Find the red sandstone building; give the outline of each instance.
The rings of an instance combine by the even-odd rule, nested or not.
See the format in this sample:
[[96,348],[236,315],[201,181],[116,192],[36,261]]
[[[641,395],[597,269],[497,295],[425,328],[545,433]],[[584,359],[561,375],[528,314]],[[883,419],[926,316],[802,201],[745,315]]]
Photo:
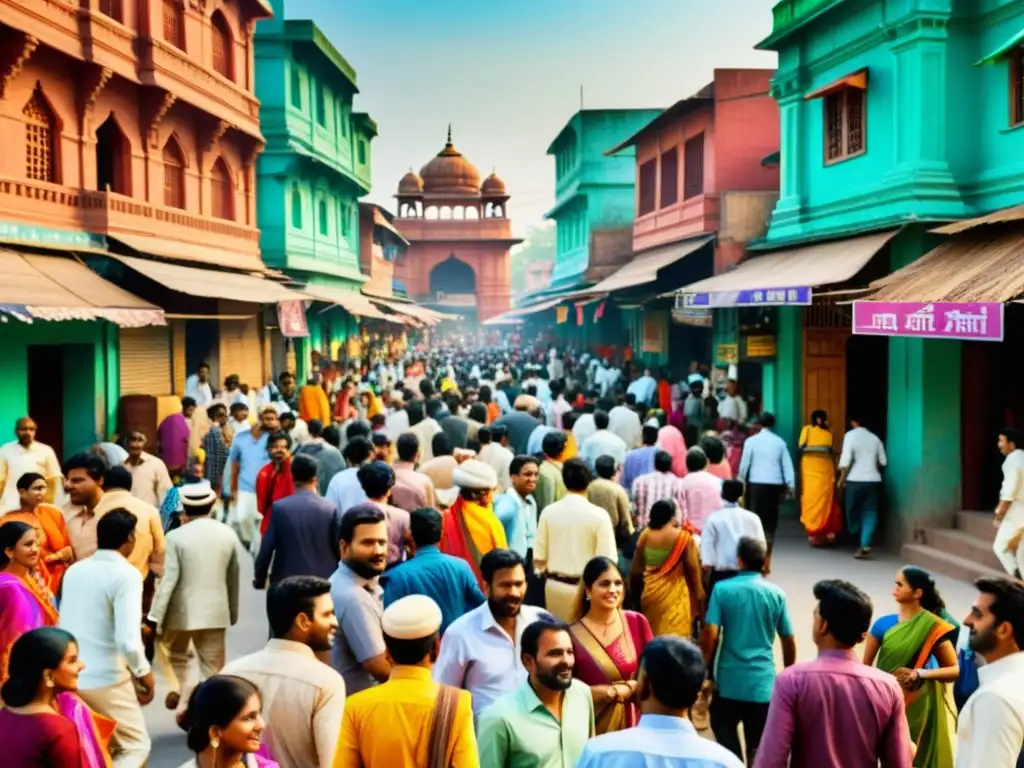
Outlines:
[[522,241],[513,237],[507,207],[510,197],[503,181],[493,173],[481,182],[477,168],[453,146],[450,131],[444,148],[417,173],[410,171],[400,181],[397,194],[398,208],[395,224],[411,245],[394,263],[394,278],[404,286],[410,298],[421,304],[481,322],[509,310],[511,302],[510,275],[510,248]]

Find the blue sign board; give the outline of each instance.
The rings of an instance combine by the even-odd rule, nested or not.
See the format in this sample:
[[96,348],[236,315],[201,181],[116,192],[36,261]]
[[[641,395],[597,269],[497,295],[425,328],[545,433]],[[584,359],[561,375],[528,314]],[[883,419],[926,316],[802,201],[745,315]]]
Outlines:
[[18,222],[0,221],[0,241],[60,250],[107,251],[107,241],[103,236],[81,231],[61,230],[26,225]]
[[774,306],[806,306],[812,304],[812,289],[808,287],[789,287],[787,288],[770,288],[735,291],[722,291],[698,293],[680,292],[677,297],[677,306],[683,308],[716,308]]

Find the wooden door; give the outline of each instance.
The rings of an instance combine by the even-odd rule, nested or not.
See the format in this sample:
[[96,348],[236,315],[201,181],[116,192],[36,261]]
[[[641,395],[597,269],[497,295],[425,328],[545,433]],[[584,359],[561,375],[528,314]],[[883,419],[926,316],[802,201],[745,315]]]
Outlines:
[[803,403],[802,424],[807,424],[811,413],[816,410],[823,410],[827,412],[834,437],[834,448],[838,451],[841,447],[846,424],[846,346],[850,333],[847,329],[822,329],[808,328],[804,330],[803,379]]

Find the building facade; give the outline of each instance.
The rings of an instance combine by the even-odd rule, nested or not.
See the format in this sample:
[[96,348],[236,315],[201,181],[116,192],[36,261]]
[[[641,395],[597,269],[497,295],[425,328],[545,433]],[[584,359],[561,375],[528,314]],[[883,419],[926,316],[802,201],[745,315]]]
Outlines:
[[[327,355],[358,330],[358,319],[338,304],[335,296],[359,292],[366,279],[360,269],[359,242],[359,198],[370,192],[371,143],[378,130],[370,115],[354,111],[354,99],[358,92],[356,72],[312,21],[285,19],[284,0],[275,0],[275,17],[259,24],[255,35],[258,94],[262,105],[262,128],[268,144],[258,163],[261,240],[264,262],[305,286],[318,301],[307,315],[309,336],[296,344],[299,367],[305,372],[312,351]],[[275,345],[283,346],[286,340],[275,333]]]
[[[255,160],[263,145],[252,63],[254,25],[271,12],[263,0],[229,0],[213,4],[165,0],[42,5],[26,0],[0,1],[0,39],[5,52],[0,79],[0,124],[5,138],[0,157],[0,244],[30,261],[42,255],[67,259],[69,252],[135,296],[135,308],[175,309],[174,296],[186,303],[196,297],[156,282],[133,268],[148,259],[244,273],[263,271],[256,225]],[[120,397],[140,395],[158,399],[143,410],[160,412],[159,398],[182,393],[186,362],[230,357],[228,347],[254,331],[230,320],[223,334],[188,327],[185,318],[172,318],[163,326],[129,321],[111,312],[132,302],[97,284],[94,288],[122,306],[87,310],[98,294],[67,298],[39,290],[9,299],[12,304],[51,304],[51,317],[88,317],[90,322],[53,320],[0,330],[0,349],[22,375],[5,376],[0,421],[8,422],[52,398],[40,369],[40,349],[63,361],[65,376],[84,369],[93,385],[58,400],[60,407],[40,439],[56,444],[59,421],[64,452],[80,448],[115,429]],[[199,299],[203,315],[218,317],[216,292]],[[187,284],[190,272],[178,273],[178,289]],[[252,374],[262,378],[262,367],[254,366]],[[98,317],[117,317],[113,325]],[[59,280],[61,269],[48,270]]]
[[477,168],[453,146],[450,126],[447,141],[441,151],[417,173],[410,171],[400,180],[396,196],[398,209],[394,223],[410,245],[394,262],[394,277],[405,289],[409,298],[427,307],[461,316],[471,325],[502,314],[509,309],[511,301],[510,272],[510,248],[522,241],[513,237],[508,209],[510,195],[503,180],[494,173],[481,181]]

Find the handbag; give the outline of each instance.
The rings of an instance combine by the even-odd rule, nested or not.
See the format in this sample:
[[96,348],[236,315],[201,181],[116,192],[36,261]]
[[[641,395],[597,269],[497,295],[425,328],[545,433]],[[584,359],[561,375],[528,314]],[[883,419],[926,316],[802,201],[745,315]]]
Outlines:
[[448,748],[456,714],[460,689],[441,684],[430,720],[430,737],[428,751],[428,763],[427,768],[451,768],[451,764],[448,758]]

